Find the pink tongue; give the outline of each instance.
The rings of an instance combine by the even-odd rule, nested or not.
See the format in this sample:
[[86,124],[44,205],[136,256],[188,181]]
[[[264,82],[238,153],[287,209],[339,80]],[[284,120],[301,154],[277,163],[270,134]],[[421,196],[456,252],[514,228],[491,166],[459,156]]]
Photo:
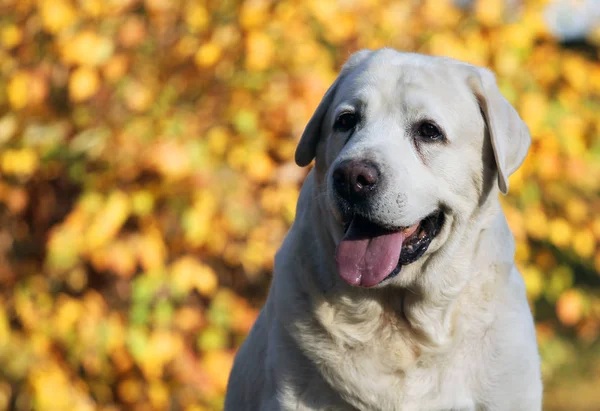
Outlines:
[[337,247],[336,258],[338,273],[348,284],[355,286],[372,287],[383,281],[394,269],[398,263],[403,242],[405,238],[405,232],[373,232],[371,223],[357,217],[352,222],[346,234]]

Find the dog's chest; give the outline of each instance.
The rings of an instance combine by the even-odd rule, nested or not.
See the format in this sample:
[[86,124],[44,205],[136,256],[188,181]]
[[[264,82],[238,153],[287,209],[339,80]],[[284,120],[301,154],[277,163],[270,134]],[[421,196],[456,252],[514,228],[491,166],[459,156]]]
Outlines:
[[329,334],[331,344],[323,345],[316,352],[318,357],[315,362],[323,375],[335,391],[339,392],[344,400],[356,408],[362,410],[401,410],[405,411],[418,410],[475,410],[473,396],[470,390],[468,370],[470,367],[465,363],[457,364],[452,360],[456,355],[428,353],[425,345],[400,323],[392,321],[379,321],[375,326],[372,320],[356,321],[345,324],[337,321],[334,334]]
[[342,352],[337,365],[332,367],[338,371],[328,378],[334,389],[344,391],[343,398],[358,409],[369,410],[402,410],[406,411],[417,410],[474,410],[474,401],[468,385],[469,377],[465,374],[464,363],[460,366],[453,366],[444,359],[437,361],[435,357],[430,357],[426,363],[422,363],[420,358],[416,359],[410,365],[411,360],[407,357],[402,357],[396,346],[387,352],[387,346],[374,343],[369,346]]

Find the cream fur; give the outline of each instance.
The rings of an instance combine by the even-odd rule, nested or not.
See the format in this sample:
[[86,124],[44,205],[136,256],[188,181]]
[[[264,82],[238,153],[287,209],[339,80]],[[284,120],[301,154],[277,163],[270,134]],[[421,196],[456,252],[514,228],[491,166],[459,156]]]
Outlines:
[[[490,72],[455,60],[385,50],[360,52],[351,58],[313,116],[301,140],[296,157],[298,164],[308,164],[316,155],[316,164],[301,189],[296,219],[276,257],[274,276],[267,301],[252,331],[238,352],[230,378],[225,407],[226,411],[333,410],[430,411],[453,410],[526,411],[541,410],[542,386],[534,326],[521,277],[514,264],[514,241],[498,202],[499,187],[505,192],[508,176],[521,164],[529,146],[529,132],[514,110],[502,97]],[[443,229],[420,260],[404,267],[399,275],[371,289],[352,288],[337,276],[334,259],[336,246],[344,232],[332,199],[331,170],[343,159],[364,157],[377,161],[388,183],[377,199],[371,218],[400,226],[412,225],[442,205],[448,214]],[[443,126],[449,142],[429,145],[416,150],[408,131],[411,124],[425,115]],[[350,139],[331,131],[335,114],[347,104],[362,102],[366,122]]]

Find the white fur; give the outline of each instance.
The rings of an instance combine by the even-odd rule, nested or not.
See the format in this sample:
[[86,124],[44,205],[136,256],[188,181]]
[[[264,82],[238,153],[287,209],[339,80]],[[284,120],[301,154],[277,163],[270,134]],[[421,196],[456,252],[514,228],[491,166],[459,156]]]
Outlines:
[[[296,161],[304,166],[316,155],[316,165],[304,183],[298,203],[296,219],[276,257],[274,277],[266,305],[239,352],[230,377],[225,410],[362,410],[401,411],[482,410],[541,410],[542,387],[534,327],[521,277],[514,265],[514,242],[498,201],[499,188],[507,189],[506,178],[521,164],[530,142],[527,129],[497,89],[492,73],[457,61],[383,49],[375,52],[361,51],[351,58],[311,119],[298,147]],[[336,246],[344,232],[332,196],[331,171],[343,159],[367,157],[380,165],[386,184],[375,203],[370,218],[384,224],[409,227],[442,205],[448,214],[443,228],[422,258],[404,267],[399,275],[371,289],[352,288],[337,275],[334,259]],[[364,124],[350,138],[331,129],[339,109],[362,101]],[[409,127],[424,117],[435,120],[445,131],[448,143],[422,144],[418,151]]]

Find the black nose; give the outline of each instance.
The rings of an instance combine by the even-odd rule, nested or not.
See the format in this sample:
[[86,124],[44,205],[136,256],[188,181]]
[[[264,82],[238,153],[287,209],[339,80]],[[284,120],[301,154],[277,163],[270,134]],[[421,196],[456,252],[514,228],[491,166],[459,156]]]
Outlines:
[[380,173],[377,167],[371,162],[367,160],[345,160],[336,167],[333,173],[333,181],[336,192],[343,198],[350,202],[366,198],[376,187],[379,181]]

